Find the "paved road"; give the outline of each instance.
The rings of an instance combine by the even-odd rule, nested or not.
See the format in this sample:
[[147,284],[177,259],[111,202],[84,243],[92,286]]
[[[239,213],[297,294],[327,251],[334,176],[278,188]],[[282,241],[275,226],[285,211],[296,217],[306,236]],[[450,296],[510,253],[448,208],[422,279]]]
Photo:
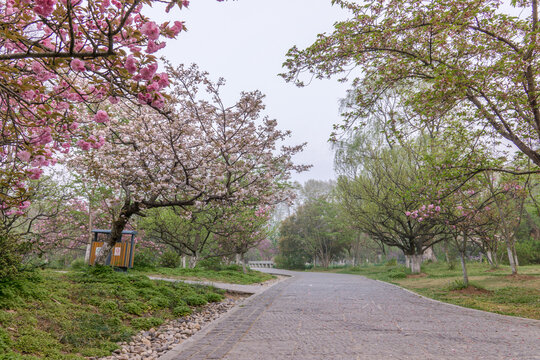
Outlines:
[[513,318],[461,308],[428,300],[391,285],[352,275],[315,273],[294,273],[294,277],[286,280],[255,296],[244,306],[237,309],[166,356],[162,360],[180,360],[221,359],[225,360],[322,359],[485,359],[540,359],[540,321]]

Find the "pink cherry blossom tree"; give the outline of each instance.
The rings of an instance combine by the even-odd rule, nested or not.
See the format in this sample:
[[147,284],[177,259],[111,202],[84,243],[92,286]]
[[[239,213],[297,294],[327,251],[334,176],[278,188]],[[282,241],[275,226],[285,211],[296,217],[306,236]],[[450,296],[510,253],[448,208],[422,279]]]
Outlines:
[[[182,21],[156,23],[143,14],[148,6],[165,3],[167,12],[175,6],[182,8],[190,3],[184,0],[7,0],[0,3],[0,109],[1,116],[0,151],[0,208],[19,208],[30,196],[28,179],[39,179],[44,168],[55,162],[58,154],[66,152],[76,143],[80,136],[81,119],[103,123],[108,121],[109,116],[104,106],[106,98],[113,104],[120,99],[146,103],[158,108],[162,103],[163,82],[159,82],[165,75],[159,71],[155,53],[165,46],[167,40],[174,38],[185,29]],[[89,143],[100,145],[99,141],[87,138],[80,145],[85,146]],[[83,116],[81,109],[91,112],[93,116]]]
[[112,245],[120,239],[121,233],[133,215],[143,214],[146,209],[176,206],[198,209],[209,203],[219,201],[226,203],[263,206],[287,199],[291,195],[286,184],[292,171],[303,171],[307,167],[293,164],[291,157],[302,150],[303,146],[282,146],[279,152],[275,149],[290,133],[278,130],[276,121],[260,115],[264,109],[263,96],[259,91],[244,92],[234,104],[226,106],[220,96],[220,88],[225,84],[223,79],[213,82],[195,66],[187,67],[181,66],[176,69],[169,67],[168,81],[172,82],[173,87],[160,113],[147,106],[132,106],[127,103],[116,107],[114,112],[109,110],[109,123],[89,125],[88,130],[101,145],[96,147],[94,142],[71,158],[70,166],[87,177],[100,176],[104,183],[122,193],[122,206],[120,212],[111,224],[112,232],[109,243],[104,246],[98,263],[106,258]]

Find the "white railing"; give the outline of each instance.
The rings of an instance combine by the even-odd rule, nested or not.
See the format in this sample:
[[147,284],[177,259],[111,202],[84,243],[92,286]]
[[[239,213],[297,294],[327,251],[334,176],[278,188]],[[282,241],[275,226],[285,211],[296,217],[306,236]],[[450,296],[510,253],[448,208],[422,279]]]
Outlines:
[[250,268],[273,268],[275,267],[275,263],[272,261],[250,261],[249,260],[248,265]]

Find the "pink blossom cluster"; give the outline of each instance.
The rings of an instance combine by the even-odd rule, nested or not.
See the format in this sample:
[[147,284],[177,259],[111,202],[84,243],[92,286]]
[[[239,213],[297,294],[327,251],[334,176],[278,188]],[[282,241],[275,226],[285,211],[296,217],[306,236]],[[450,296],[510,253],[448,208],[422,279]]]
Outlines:
[[414,219],[418,219],[416,220],[420,222],[425,219],[433,217],[438,215],[441,211],[441,207],[438,205],[432,204],[428,204],[430,205],[422,205],[420,208],[413,211],[406,211],[405,214],[407,217],[411,217]]

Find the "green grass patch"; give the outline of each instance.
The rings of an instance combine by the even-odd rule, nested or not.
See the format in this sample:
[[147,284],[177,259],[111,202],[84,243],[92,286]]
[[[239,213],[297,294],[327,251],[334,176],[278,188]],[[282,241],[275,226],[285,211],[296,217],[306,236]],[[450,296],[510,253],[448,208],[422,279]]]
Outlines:
[[223,291],[210,287],[150,280],[141,274],[120,273],[114,272],[107,268],[84,268],[63,274],[49,270],[40,271],[12,280],[0,282],[0,360],[59,359],[83,359],[87,357],[107,356],[117,348],[116,342],[129,340],[131,336],[140,330],[158,326],[168,319],[189,315],[196,307],[211,301],[219,301],[223,296]]
[[519,276],[511,276],[511,271],[509,267],[505,266],[495,269],[486,264],[470,263],[467,266],[469,278],[469,287],[465,288],[462,279],[461,266],[451,269],[445,262],[422,264],[422,275],[411,275],[409,270],[401,265],[388,264],[384,265],[369,265],[336,269],[314,269],[314,271],[326,271],[359,275],[396,284],[425,296],[442,301],[458,305],[507,315],[518,316],[540,320],[540,265],[521,266],[518,270]]
[[264,282],[273,278],[273,275],[252,270],[248,270],[247,274],[244,274],[241,266],[234,265],[230,265],[217,270],[213,269],[207,269],[202,267],[188,268],[172,268],[160,267],[153,269],[136,270],[138,273],[148,275],[159,275],[172,278],[206,281],[211,281],[238,284],[251,284]]

